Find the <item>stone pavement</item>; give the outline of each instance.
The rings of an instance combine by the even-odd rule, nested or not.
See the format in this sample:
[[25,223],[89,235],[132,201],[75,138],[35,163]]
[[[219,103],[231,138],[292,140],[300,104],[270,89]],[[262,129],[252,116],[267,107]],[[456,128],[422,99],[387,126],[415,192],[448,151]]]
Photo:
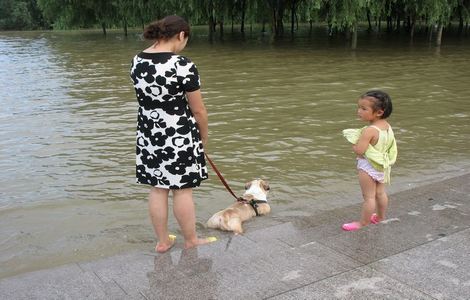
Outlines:
[[242,236],[228,236],[217,242],[190,250],[181,250],[176,247],[166,254],[156,254],[148,252],[135,252],[89,262],[71,264],[56,268],[28,273],[0,280],[0,299],[361,299],[470,299],[470,174],[390,195],[389,219],[381,224],[369,226],[356,232],[343,232],[339,226],[346,220],[353,220],[359,215],[360,203],[330,211],[312,212],[312,216],[294,217],[291,221],[248,232]]

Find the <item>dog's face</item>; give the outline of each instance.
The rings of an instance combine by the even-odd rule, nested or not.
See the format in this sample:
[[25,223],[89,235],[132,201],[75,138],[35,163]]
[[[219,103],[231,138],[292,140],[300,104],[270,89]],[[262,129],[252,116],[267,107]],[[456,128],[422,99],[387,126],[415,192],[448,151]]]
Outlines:
[[268,192],[270,189],[268,182],[261,179],[256,179],[246,183],[245,187],[245,191],[242,197],[246,200],[263,200],[267,201],[267,196]]

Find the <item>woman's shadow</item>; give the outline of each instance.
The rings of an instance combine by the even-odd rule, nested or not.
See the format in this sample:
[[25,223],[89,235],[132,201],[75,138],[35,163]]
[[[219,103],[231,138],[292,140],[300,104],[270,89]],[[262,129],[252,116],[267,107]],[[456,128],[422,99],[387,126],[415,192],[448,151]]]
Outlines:
[[146,274],[149,280],[149,295],[147,295],[149,299],[217,299],[217,280],[216,273],[212,271],[213,260],[209,258],[198,258],[198,248],[183,250],[178,258],[178,251],[173,251],[155,256],[154,261],[154,269]]

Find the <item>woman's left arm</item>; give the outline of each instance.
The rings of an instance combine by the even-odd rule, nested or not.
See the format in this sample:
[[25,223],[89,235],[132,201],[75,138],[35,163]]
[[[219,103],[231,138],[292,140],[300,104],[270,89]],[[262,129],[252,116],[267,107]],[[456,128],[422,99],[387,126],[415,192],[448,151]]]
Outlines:
[[208,116],[207,111],[205,107],[200,89],[197,90],[190,92],[186,92],[186,95],[190,109],[192,113],[196,120],[197,125],[200,133],[202,142],[205,147],[208,141]]

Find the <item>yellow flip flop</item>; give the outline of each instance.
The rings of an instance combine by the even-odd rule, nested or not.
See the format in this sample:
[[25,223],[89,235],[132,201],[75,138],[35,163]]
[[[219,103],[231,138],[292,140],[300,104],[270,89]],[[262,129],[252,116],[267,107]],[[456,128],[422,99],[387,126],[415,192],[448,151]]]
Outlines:
[[206,240],[211,243],[212,242],[214,242],[218,240],[216,237],[212,236],[211,237],[207,237]]
[[157,242],[157,245],[155,247],[155,251],[159,253],[163,253],[168,251],[169,250],[175,245],[176,235],[170,234],[168,236],[171,243],[171,244],[165,251],[161,251],[163,252],[157,250],[158,244]]

